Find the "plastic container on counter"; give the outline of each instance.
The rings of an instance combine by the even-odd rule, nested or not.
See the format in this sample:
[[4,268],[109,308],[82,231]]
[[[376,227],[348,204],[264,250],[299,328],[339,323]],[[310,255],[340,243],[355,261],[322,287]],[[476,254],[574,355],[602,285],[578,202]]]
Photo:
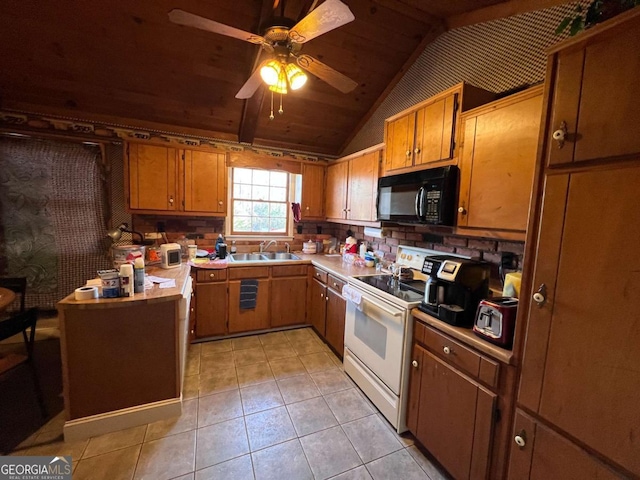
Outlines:
[[111,248],[111,253],[113,260],[113,264],[114,268],[119,269],[120,266],[126,263],[133,264],[136,258],[145,258],[145,246],[139,245],[113,245]]

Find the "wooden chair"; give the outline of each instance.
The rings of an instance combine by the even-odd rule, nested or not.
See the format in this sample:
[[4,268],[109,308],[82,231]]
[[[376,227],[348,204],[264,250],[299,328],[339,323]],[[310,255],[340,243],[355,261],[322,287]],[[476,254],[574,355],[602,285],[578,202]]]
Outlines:
[[[41,411],[43,418],[47,418],[47,412],[41,387],[33,356],[35,339],[36,325],[38,317],[38,312],[36,308],[31,309],[13,314],[8,318],[0,320],[0,341],[4,340],[22,332],[26,350],[26,355],[14,354],[12,353],[0,358],[0,377],[22,364],[27,363],[30,368],[36,395]],[[28,337],[26,330],[30,330]]]
[[0,278],[0,287],[8,289],[19,295],[20,295],[20,307],[19,312],[25,312],[25,299],[27,284],[27,279],[23,277],[6,277],[4,278]]

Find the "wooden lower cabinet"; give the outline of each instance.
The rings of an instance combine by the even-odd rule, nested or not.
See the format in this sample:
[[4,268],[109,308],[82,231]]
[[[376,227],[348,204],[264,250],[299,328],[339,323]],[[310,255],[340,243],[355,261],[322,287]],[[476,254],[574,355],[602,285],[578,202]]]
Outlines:
[[301,277],[279,278],[272,278],[271,283],[270,327],[277,327],[301,324],[305,323],[307,286],[306,281],[306,275]]
[[227,312],[227,282],[221,282],[219,283],[198,283],[195,288],[196,290],[196,305],[197,319],[195,323],[195,337],[204,337],[222,335],[226,334]]
[[257,330],[270,328],[269,311],[270,281],[266,279],[259,279],[256,305],[256,309],[247,309],[245,310],[240,308],[240,297],[241,281],[229,281],[229,317],[228,330],[229,334]]
[[492,427],[497,395],[485,389],[420,346],[415,344],[414,353],[418,353],[420,360],[416,360],[420,369],[419,396],[414,388],[409,396],[419,401],[410,405],[409,421],[415,430],[416,437],[420,442],[447,470],[456,479],[487,478],[490,464],[490,449],[492,441]]
[[309,322],[322,337],[325,337],[327,303],[326,298],[327,286],[314,278],[311,279],[309,300],[308,317]]
[[[546,480],[551,479],[574,480],[595,479],[604,480],[625,478],[613,472],[610,468],[564,437],[521,411],[517,410],[513,429],[514,447],[511,452],[508,474],[508,480],[518,480],[527,478],[533,480]],[[514,445],[516,437],[520,445]]]

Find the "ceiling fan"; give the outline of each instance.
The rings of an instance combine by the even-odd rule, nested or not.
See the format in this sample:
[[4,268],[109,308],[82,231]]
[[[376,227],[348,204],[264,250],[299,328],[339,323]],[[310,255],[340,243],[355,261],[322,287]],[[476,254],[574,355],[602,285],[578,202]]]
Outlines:
[[171,10],[168,15],[171,22],[235,38],[259,45],[269,54],[270,58],[262,62],[238,92],[235,98],[242,99],[250,98],[264,81],[272,92],[287,93],[287,88],[294,90],[301,87],[307,80],[302,68],[344,93],[352,91],[358,84],[353,80],[324,64],[312,56],[300,53],[304,44],[316,37],[328,32],[354,20],[354,16],[347,5],[338,0],[326,0],[297,23],[290,19],[284,17],[284,0],[274,0],[274,10],[280,2],[282,16],[273,18],[261,35],[251,33],[178,9]]

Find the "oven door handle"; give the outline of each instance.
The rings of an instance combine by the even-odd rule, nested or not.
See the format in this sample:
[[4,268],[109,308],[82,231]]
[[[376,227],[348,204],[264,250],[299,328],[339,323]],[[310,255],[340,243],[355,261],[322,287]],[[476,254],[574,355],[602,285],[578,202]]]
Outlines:
[[380,310],[393,317],[398,317],[402,315],[402,312],[396,311],[395,312],[388,309],[376,303],[370,301],[364,297],[362,297],[362,302],[365,302]]

